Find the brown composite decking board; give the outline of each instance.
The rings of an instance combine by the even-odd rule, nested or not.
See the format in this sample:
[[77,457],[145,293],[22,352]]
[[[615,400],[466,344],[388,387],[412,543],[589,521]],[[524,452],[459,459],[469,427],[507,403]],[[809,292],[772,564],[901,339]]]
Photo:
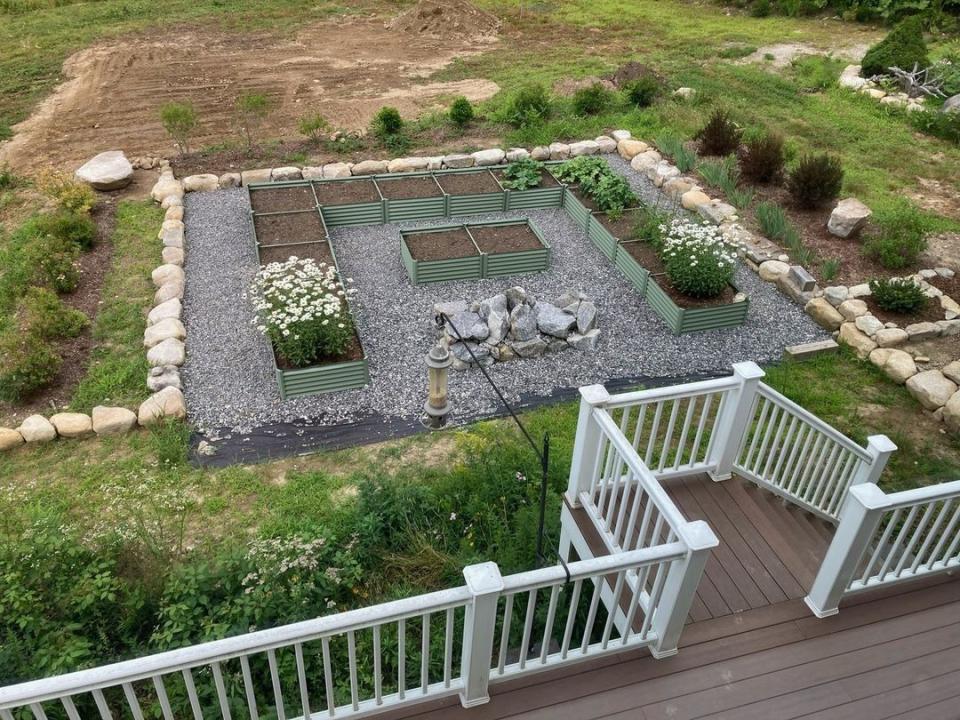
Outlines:
[[[960,582],[945,574],[858,594],[843,603],[839,615],[816,619],[802,601],[828,545],[832,525],[785,504],[780,498],[738,478],[716,483],[702,476],[663,483],[688,520],[703,519],[712,527],[725,551],[712,554],[682,635],[679,655],[658,661],[641,648],[491,685],[491,703],[465,711],[453,697],[387,713],[384,717],[423,720],[547,720],[725,718],[730,720],[808,718],[839,720],[894,718],[960,720]],[[596,534],[583,533],[592,552],[605,555],[605,546]],[[570,510],[580,529],[591,521],[583,509]],[[750,606],[741,612],[728,610],[737,597]],[[749,584],[727,597],[728,581]]]

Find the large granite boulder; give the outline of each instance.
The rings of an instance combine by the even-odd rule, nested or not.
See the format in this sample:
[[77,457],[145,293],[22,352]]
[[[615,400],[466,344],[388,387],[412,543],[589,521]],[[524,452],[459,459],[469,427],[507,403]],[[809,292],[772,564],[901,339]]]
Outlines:
[[129,185],[132,180],[134,168],[123,152],[118,150],[102,152],[93,157],[75,171],[75,177],[79,180],[87,183],[95,189],[104,191],[120,189]]

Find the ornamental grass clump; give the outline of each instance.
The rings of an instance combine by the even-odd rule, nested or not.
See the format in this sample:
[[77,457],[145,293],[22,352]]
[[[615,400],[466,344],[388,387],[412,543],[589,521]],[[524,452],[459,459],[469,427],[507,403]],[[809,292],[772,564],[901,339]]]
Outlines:
[[661,226],[664,244],[661,255],[669,281],[680,292],[693,298],[711,298],[719,296],[729,285],[735,271],[736,255],[726,244],[718,228],[682,219],[675,219],[668,225]]
[[278,356],[294,367],[304,367],[323,359],[339,357],[346,352],[354,335],[354,328],[348,305],[348,299],[356,291],[345,288],[335,267],[309,259],[300,259],[294,256],[283,262],[271,263],[262,267],[253,281],[250,292],[256,314],[255,323],[258,329],[270,339]]

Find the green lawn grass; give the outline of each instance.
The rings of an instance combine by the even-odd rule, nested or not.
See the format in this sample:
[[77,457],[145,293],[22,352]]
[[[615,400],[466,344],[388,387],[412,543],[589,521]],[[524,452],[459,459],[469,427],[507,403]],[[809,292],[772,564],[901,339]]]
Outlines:
[[149,274],[158,263],[160,246],[156,233],[164,214],[152,201],[123,201],[117,208],[116,228],[113,237],[113,263],[101,291],[101,304],[91,331],[96,345],[91,355],[87,372],[75,392],[71,405],[75,411],[88,412],[96,405],[116,405],[136,408],[149,394],[144,382],[148,369],[142,344],[145,321],[145,309],[150,306],[154,291]]

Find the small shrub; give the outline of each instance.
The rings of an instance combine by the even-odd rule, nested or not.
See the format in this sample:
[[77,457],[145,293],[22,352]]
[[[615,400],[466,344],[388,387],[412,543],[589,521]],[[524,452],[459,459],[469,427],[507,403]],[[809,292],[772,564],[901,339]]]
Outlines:
[[804,156],[789,173],[787,186],[793,200],[801,208],[814,209],[836,199],[842,187],[843,171],[839,158],[825,154]]
[[474,108],[468,99],[462,95],[453,100],[449,110],[449,119],[456,125],[462,128],[469,124],[474,119],[475,115]]
[[623,210],[636,202],[636,197],[625,177],[617,173],[612,173],[602,176],[590,193],[600,210],[608,213],[613,217],[617,217],[622,214]]
[[755,18],[764,18],[769,16],[771,12],[771,5],[770,0],[755,0],[750,6],[750,15]]
[[647,107],[652,105],[661,91],[661,85],[657,78],[652,75],[647,75],[635,79],[628,82],[624,85],[623,89],[627,98],[631,104],[637,107]]
[[920,255],[927,247],[926,235],[930,228],[929,220],[912,204],[906,201],[902,201],[879,211],[875,214],[873,222],[874,229],[867,237],[864,243],[864,251],[887,269],[900,269],[916,265]]
[[839,258],[827,258],[821,264],[820,271],[821,279],[825,282],[829,282],[835,279],[840,271],[841,261]]
[[960,146],[960,112],[944,112],[924,110],[906,113],[910,124],[922,132],[946,140]]
[[21,328],[12,328],[0,335],[0,399],[12,402],[21,401],[37,391],[50,384],[57,375],[62,361],[60,357],[49,343],[36,335],[28,332],[23,332]]
[[659,250],[663,247],[663,241],[665,230],[669,225],[673,216],[672,213],[655,206],[643,205],[638,212],[638,219],[632,230],[632,237],[650,244]]
[[52,170],[41,170],[35,178],[37,188],[46,195],[57,201],[60,206],[66,210],[79,213],[88,213],[96,203],[96,196],[93,190],[87,184],[76,180],[64,173]]
[[184,154],[189,152],[189,142],[198,125],[198,118],[193,104],[189,101],[165,103],[160,110],[160,118],[165,130],[173,139],[180,153]]
[[509,164],[504,170],[501,184],[506,188],[514,190],[525,190],[537,187],[540,183],[543,164],[530,158],[525,158]]
[[683,140],[676,136],[672,135],[661,135],[656,138],[655,144],[660,151],[671,158],[679,170],[684,173],[691,172],[697,165],[698,160],[696,151],[687,147]]
[[272,263],[261,268],[250,287],[258,329],[268,337],[279,355],[295,367],[305,367],[319,359],[339,356],[345,352],[353,338],[354,330],[347,299],[354,291],[345,288],[334,267],[308,259],[299,259],[295,256],[282,263]]
[[712,114],[708,121],[698,132],[695,137],[699,141],[701,154],[716,156],[724,156],[735,152],[739,145],[741,131],[725,111],[717,109]]
[[505,115],[506,121],[518,128],[526,127],[540,122],[550,114],[550,100],[549,95],[545,87],[539,84],[532,84],[523,87],[512,96],[506,108]]
[[0,167],[0,190],[6,190],[16,188],[19,184],[19,179],[9,167],[4,165]]
[[258,134],[260,127],[272,108],[272,104],[268,96],[263,93],[245,93],[238,97],[236,104],[237,117],[248,148],[252,148]]
[[90,321],[85,314],[64,304],[60,298],[49,289],[37,287],[29,287],[18,305],[16,316],[21,327],[29,334],[35,335],[44,340],[76,337],[88,327]]
[[768,201],[760,202],[756,207],[756,215],[762,233],[771,240],[780,240],[784,238],[787,232],[790,227],[790,223],[783,208],[774,202]]
[[599,82],[595,82],[589,86],[577,90],[574,94],[572,100],[573,107],[575,112],[580,115],[595,115],[601,113],[610,105],[612,97],[612,92]]
[[96,225],[88,215],[70,211],[64,210],[59,212],[43,215],[38,218],[35,225],[36,229],[39,233],[56,237],[74,244],[84,250],[92,248],[96,239]]
[[895,66],[905,70],[911,70],[916,62],[922,69],[930,65],[927,48],[923,38],[923,26],[921,17],[913,16],[902,21],[882,40],[867,51],[861,63],[861,73],[865,78],[888,73],[888,69]]
[[663,246],[661,255],[667,275],[673,286],[683,294],[698,298],[716,297],[729,285],[735,269],[736,255],[727,246],[718,228],[676,218],[665,230]]
[[79,247],[68,240],[50,235],[43,235],[32,239],[25,248],[25,265],[32,270],[34,280],[37,284],[53,288],[57,293],[70,293],[79,285],[80,275],[77,261],[80,253]]
[[774,133],[764,133],[745,140],[744,147],[739,159],[740,168],[744,176],[757,183],[769,183],[778,180],[782,173],[785,162],[784,145],[783,137]]
[[299,132],[312,142],[317,143],[321,142],[330,131],[331,127],[328,121],[318,113],[303,116],[299,122],[298,126]]
[[889,312],[907,314],[913,313],[923,308],[929,300],[921,287],[910,278],[894,278],[892,279],[876,279],[869,282],[872,298],[879,307]]
[[395,108],[389,106],[385,106],[380,109],[374,117],[371,123],[371,132],[378,138],[383,141],[390,137],[399,135],[404,130],[404,123],[399,111]]

